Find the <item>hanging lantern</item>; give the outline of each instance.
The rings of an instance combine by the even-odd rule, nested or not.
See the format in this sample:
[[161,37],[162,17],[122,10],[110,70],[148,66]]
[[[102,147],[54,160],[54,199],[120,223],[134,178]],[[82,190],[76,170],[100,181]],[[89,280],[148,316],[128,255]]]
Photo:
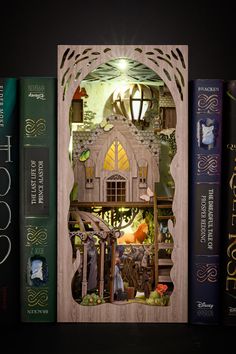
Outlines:
[[113,110],[115,114],[120,114],[133,121],[140,122],[144,120],[145,113],[154,106],[154,102],[157,102],[158,91],[151,87],[143,84],[139,84],[127,84],[116,89],[113,94]]

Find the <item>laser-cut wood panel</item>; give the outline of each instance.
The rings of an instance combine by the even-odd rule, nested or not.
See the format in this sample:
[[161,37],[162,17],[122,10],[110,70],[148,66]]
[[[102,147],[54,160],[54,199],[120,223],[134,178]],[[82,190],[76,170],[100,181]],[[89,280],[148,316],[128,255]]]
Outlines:
[[[99,46],[59,45],[58,50],[58,296],[57,301],[59,322],[187,322],[187,256],[188,242],[187,238],[188,220],[187,200],[188,196],[188,91],[188,47],[181,45],[152,45],[138,46],[131,45]],[[71,284],[74,273],[78,266],[78,260],[72,263],[72,248],[68,232],[68,220],[70,204],[70,194],[74,181],[73,171],[70,163],[68,149],[70,141],[69,120],[69,110],[74,93],[81,81],[93,70],[99,66],[113,59],[125,57],[138,61],[153,70],[166,84],[175,102],[177,119],[176,130],[176,137],[177,151],[171,163],[171,173],[175,182],[175,190],[172,209],[176,219],[175,225],[169,228],[174,240],[174,248],[172,254],[173,266],[171,270],[171,278],[174,285],[174,289],[168,306],[152,306],[138,303],[120,304],[107,303],[97,306],[81,306],[72,298]]]

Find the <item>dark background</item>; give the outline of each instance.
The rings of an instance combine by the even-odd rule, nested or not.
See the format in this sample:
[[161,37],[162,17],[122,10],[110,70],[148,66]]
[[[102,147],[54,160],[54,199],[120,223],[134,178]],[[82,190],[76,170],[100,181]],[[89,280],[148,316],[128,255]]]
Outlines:
[[[39,0],[23,1],[8,0],[0,2],[0,76],[57,76],[57,44],[187,44],[189,48],[189,80],[196,78],[209,78],[236,79],[236,1],[216,1],[204,0],[191,1],[145,0],[96,0],[85,0],[43,1]],[[220,325],[210,326],[183,324],[18,324],[12,325],[4,325],[0,327],[0,353],[11,353],[15,347],[25,353],[64,353],[68,354],[75,353],[130,353],[134,354],[145,353],[179,353],[183,354],[208,353],[216,349],[224,352],[235,353],[235,328]]]
[[0,10],[0,71],[2,76],[19,76],[34,75],[57,76],[57,44],[68,44],[187,44],[189,48],[189,79],[198,78],[216,78],[229,79],[236,78],[236,29],[235,18],[236,2],[232,0],[199,0],[195,1],[181,0],[79,0],[71,0],[51,1],[40,0],[22,1],[11,0],[1,1]]

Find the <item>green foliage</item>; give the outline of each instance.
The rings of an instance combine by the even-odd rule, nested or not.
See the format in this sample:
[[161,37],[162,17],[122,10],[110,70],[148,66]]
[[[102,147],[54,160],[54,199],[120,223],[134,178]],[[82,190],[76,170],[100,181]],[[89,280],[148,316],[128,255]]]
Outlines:
[[154,300],[158,298],[159,296],[158,292],[155,290],[151,292],[149,298]]
[[167,306],[169,304],[169,300],[170,296],[166,294],[160,293],[156,290],[155,290],[151,292],[149,298],[146,299],[146,303],[149,305],[163,306]]
[[150,298],[146,299],[146,303],[150,305],[163,306],[167,306],[169,302],[169,296],[165,295],[163,297],[159,297],[154,299],[152,298]]
[[102,218],[107,224],[119,229],[124,229],[137,214],[138,212],[138,208],[109,208],[104,207],[102,208],[95,208],[94,207],[93,212]]
[[88,294],[84,296],[80,304],[86,306],[90,306],[99,305],[105,303],[105,300],[101,297],[98,295],[94,293],[90,294]]
[[79,157],[79,159],[81,162],[85,162],[90,156],[90,149],[85,149],[87,150],[82,151]]
[[143,214],[143,210],[139,210],[139,211],[136,216],[134,220],[133,219],[132,227],[133,231],[135,231],[143,220],[144,219]]
[[160,133],[160,138],[161,142],[167,142],[169,147],[169,155],[171,159],[173,158],[176,153],[177,149],[177,147],[175,135],[175,130],[169,135],[168,135]]
[[70,196],[70,201],[72,201],[77,200],[78,192],[78,184],[79,183],[75,182],[71,191]]
[[149,208],[145,208],[143,211],[143,217],[148,225],[148,237],[144,242],[150,243],[148,242],[154,243],[154,227],[155,229],[154,222],[154,217],[153,210]]
[[[85,110],[83,116],[83,128],[82,126],[81,130],[91,130],[95,128],[95,124],[94,123],[96,115],[96,113],[90,110]],[[87,107],[87,105],[85,102],[84,107]]]

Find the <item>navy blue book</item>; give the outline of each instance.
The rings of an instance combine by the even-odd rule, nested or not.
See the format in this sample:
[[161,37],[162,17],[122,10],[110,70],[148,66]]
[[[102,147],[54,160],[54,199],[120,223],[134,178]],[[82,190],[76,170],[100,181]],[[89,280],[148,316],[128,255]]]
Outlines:
[[224,86],[223,107],[224,117],[223,121],[222,170],[222,194],[224,202],[224,206],[222,210],[222,238],[222,264],[221,268],[222,302],[222,323],[226,325],[236,325],[236,80],[228,80]]
[[220,199],[221,177],[222,130],[222,111],[223,81],[219,79],[195,79],[190,84],[190,154],[190,167],[189,216],[189,322],[193,324],[219,324],[220,308],[219,302],[220,294],[220,276],[219,272],[220,258]]
[[18,134],[18,124],[19,120],[17,110],[18,83],[16,78],[0,78],[0,323],[10,323],[19,321],[19,220],[18,216],[19,210],[18,204],[19,200],[18,198],[19,190],[18,186],[19,182],[19,167],[18,163],[19,159],[18,153],[19,149]]

